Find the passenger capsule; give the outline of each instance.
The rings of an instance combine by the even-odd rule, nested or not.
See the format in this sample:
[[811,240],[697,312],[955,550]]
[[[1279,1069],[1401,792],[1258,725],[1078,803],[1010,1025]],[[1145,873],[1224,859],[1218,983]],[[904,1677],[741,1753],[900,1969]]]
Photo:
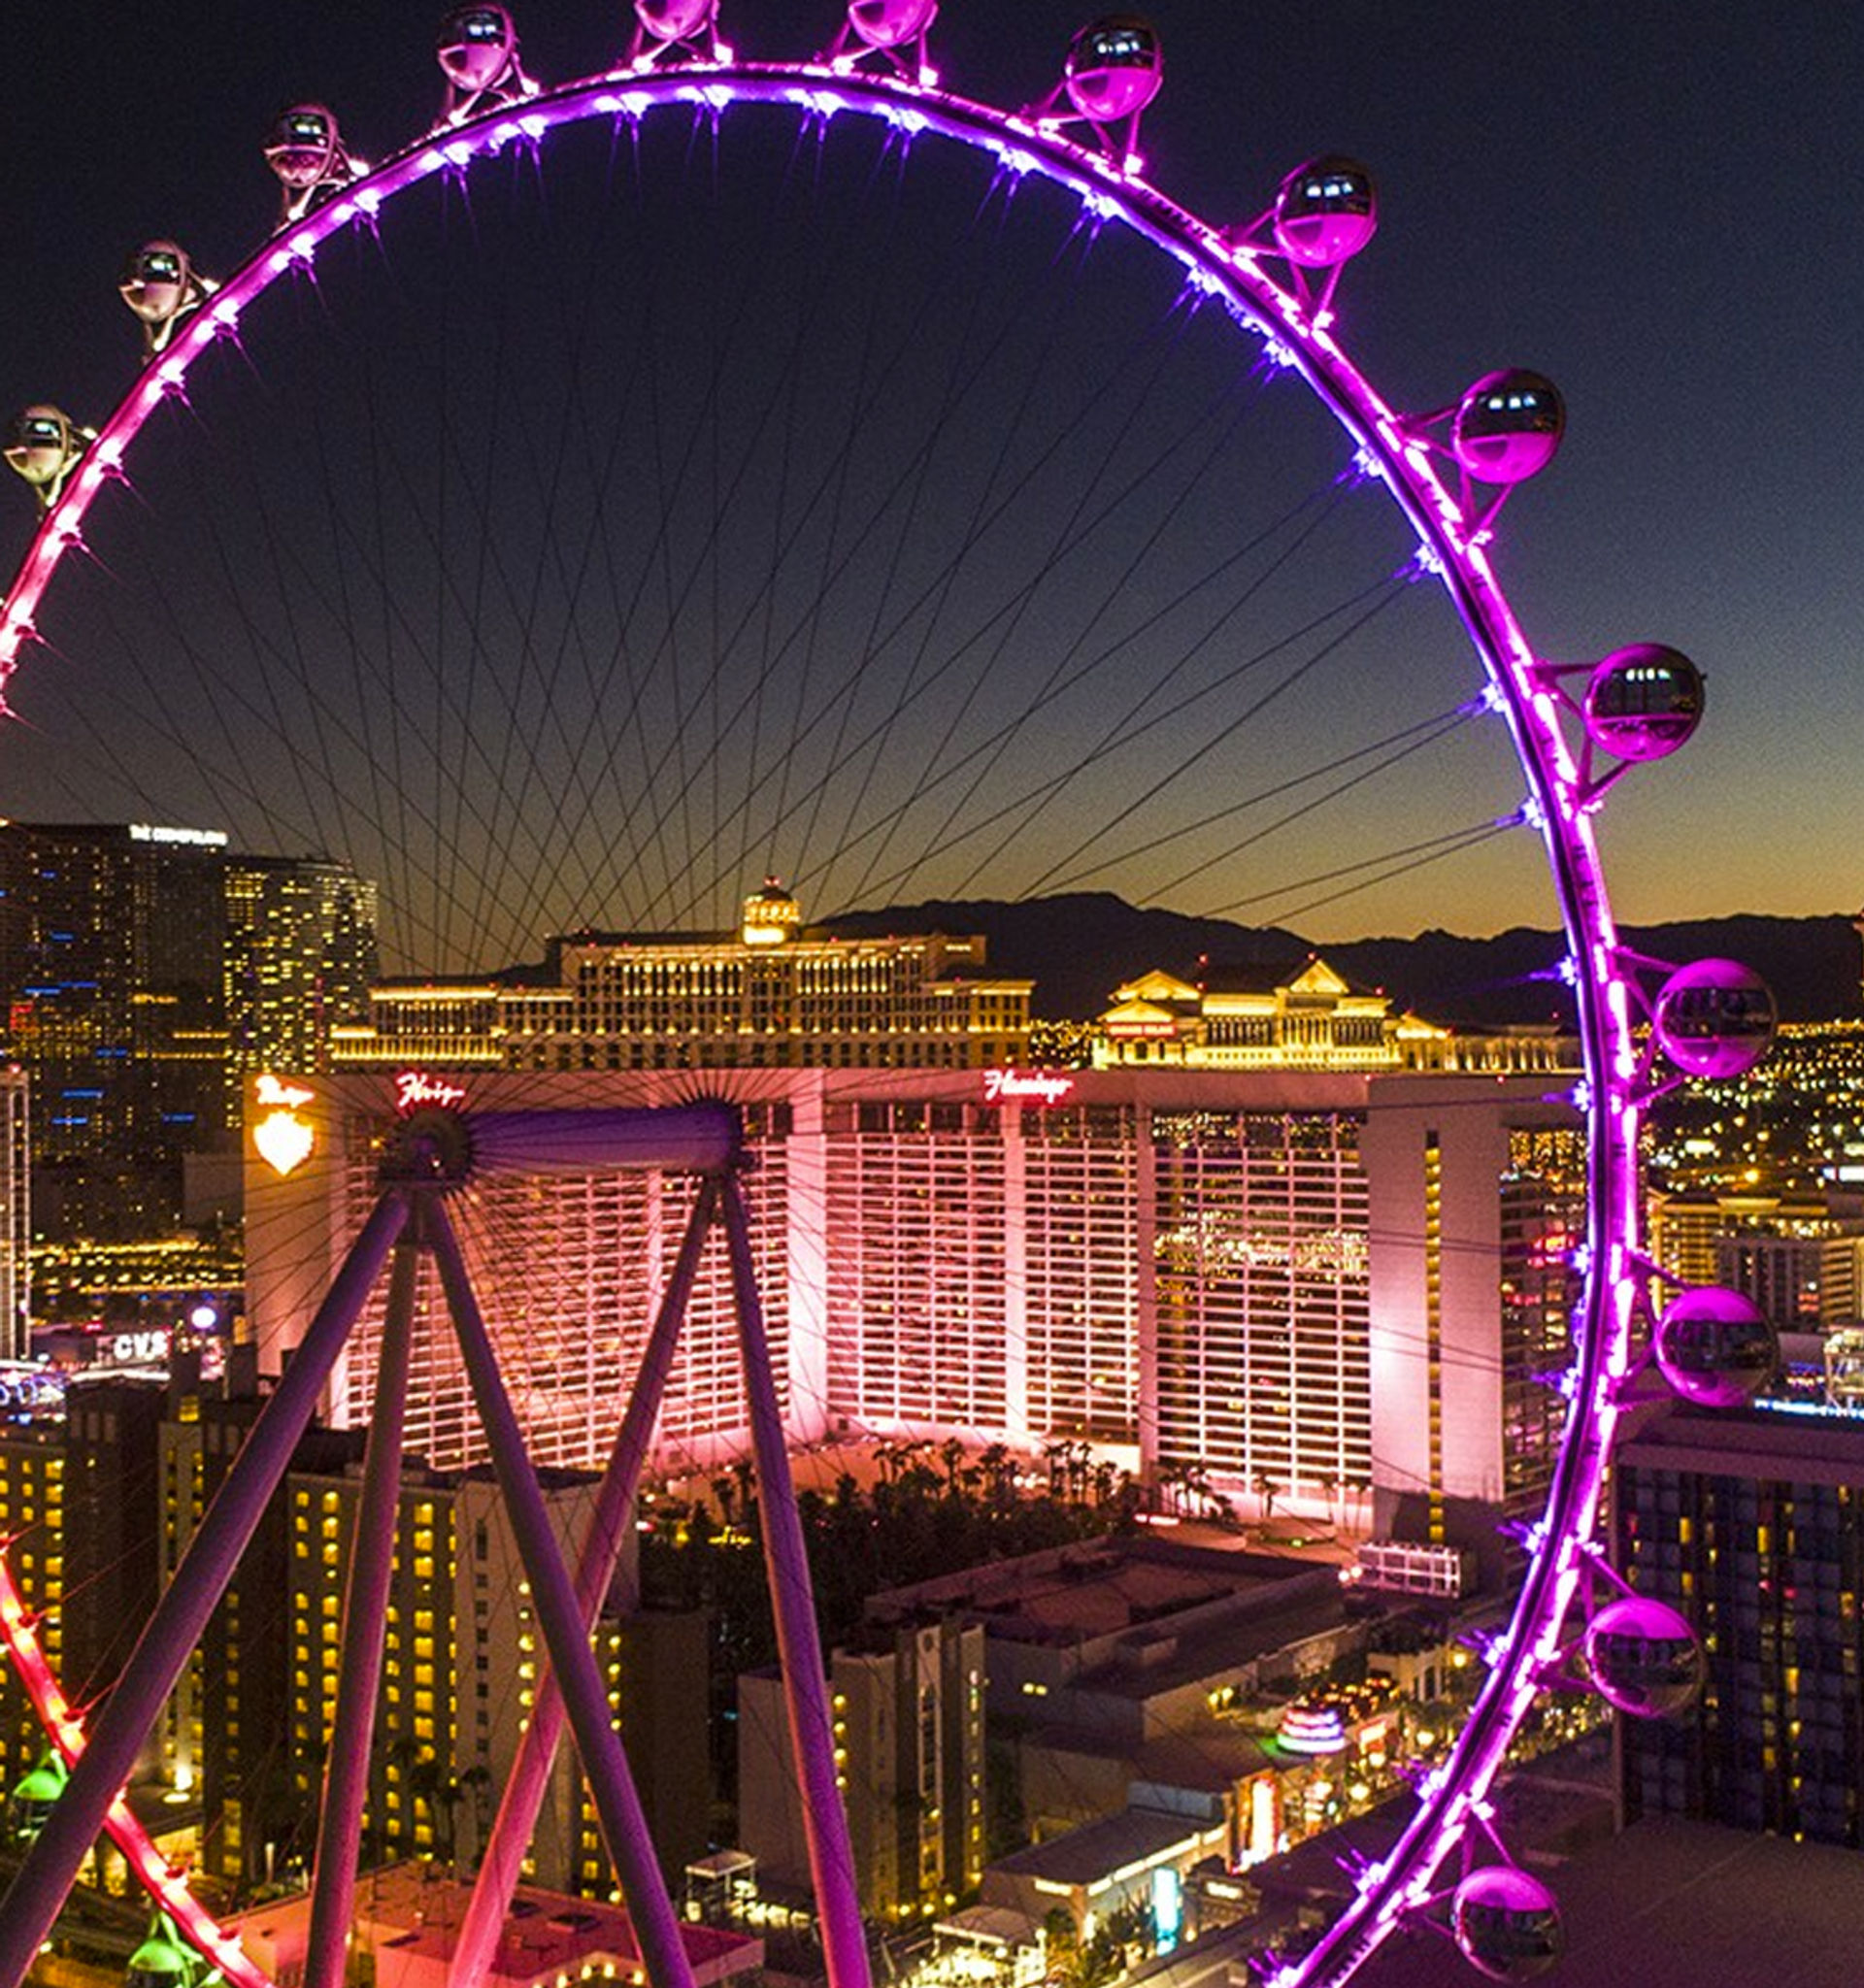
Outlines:
[[127,307],[144,322],[154,326],[171,320],[189,300],[192,273],[187,255],[178,245],[167,241],[154,241],[142,246],[128,260],[119,288]]
[[1582,711],[1587,734],[1594,744],[1618,758],[1641,762],[1657,761],[1678,749],[1691,737],[1702,715],[1704,695],[1702,675],[1688,657],[1663,645],[1639,644],[1616,650],[1596,665],[1588,680]]
[[24,410],[16,418],[5,453],[8,464],[35,489],[48,490],[68,470],[81,446],[72,422],[62,411],[51,405],[35,405]]
[[1149,23],[1134,16],[1117,16],[1102,18],[1081,29],[1072,40],[1065,64],[1065,89],[1078,114],[1092,122],[1111,123],[1135,116],[1152,102],[1162,82],[1162,52],[1156,33]]
[[36,1840],[65,1786],[69,1774],[57,1753],[48,1750],[34,1769],[13,1787],[6,1807],[7,1836],[16,1847],[24,1847]]
[[450,83],[460,91],[475,96],[490,88],[504,78],[516,55],[516,36],[510,14],[500,5],[471,5],[455,8],[444,20],[435,43],[438,62]]
[[205,1964],[191,1948],[183,1944],[167,1915],[158,1911],[145,1938],[130,1956],[124,1974],[124,1988],[192,1988],[207,1971]]
[[1452,449],[1469,476],[1491,484],[1513,484],[1535,477],[1552,461],[1563,438],[1565,414],[1561,397],[1549,380],[1524,369],[1510,369],[1486,375],[1468,389],[1457,408],[1452,425]]
[[266,158],[277,176],[287,188],[302,190],[317,186],[333,169],[341,155],[341,142],[335,116],[323,106],[309,104],[291,108],[280,116],[265,146]]
[[1349,158],[1330,155],[1306,162],[1282,182],[1275,206],[1274,232],[1278,247],[1290,261],[1310,268],[1330,268],[1352,258],[1368,245],[1378,229],[1376,192],[1369,170]]
[[1678,1068],[1693,1076],[1719,1080],[1741,1077],[1755,1067],[1768,1053],[1774,1039],[1778,1013],[1770,988],[1756,973],[1736,961],[1710,958],[1698,961],[1674,973],[1658,993],[1654,1017],[1655,1034],[1664,1052]]
[[707,32],[715,24],[718,0],[635,0],[635,13],[642,28],[650,36],[663,43],[689,41]]
[[1510,1983],[1524,1982],[1547,1972],[1557,1963],[1564,1949],[1564,1936],[1554,1896],[1539,1880],[1513,1865],[1497,1864],[1474,1870],[1457,1885],[1450,1909],[1451,1928],[1457,1945],[1471,1965],[1488,1979]]
[[1753,1302],[1738,1290],[1704,1285],[1680,1292],[1663,1310],[1654,1333],[1653,1351],[1660,1372],[1677,1396],[1700,1408],[1719,1409],[1742,1406],[1771,1382],[1779,1369],[1779,1338],[1772,1323]]
[[1700,1693],[1707,1666],[1693,1628],[1681,1614],[1664,1603],[1644,1597],[1623,1596],[1599,1608],[1588,1626],[1581,1644],[1583,1664],[1601,1697],[1621,1713],[1640,1718],[1673,1717],[1687,1708]]
[[848,15],[849,25],[856,37],[872,49],[892,49],[915,39],[929,29],[938,14],[938,0],[851,0]]

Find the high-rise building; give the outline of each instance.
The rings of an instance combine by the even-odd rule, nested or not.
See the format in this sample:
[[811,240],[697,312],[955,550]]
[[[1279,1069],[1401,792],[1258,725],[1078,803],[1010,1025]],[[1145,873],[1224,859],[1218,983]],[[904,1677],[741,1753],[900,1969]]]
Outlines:
[[1859,1264],[1864,1255],[1864,1221],[1858,1218],[1856,1197],[1849,1192],[1783,1194],[1748,1189],[1738,1192],[1659,1193],[1651,1197],[1651,1254],[1666,1272],[1684,1283],[1720,1283],[1744,1291],[1781,1331],[1811,1331],[1853,1321],[1859,1316]]
[[700,1070],[736,1067],[978,1068],[1017,1063],[1028,1056],[1030,981],[989,974],[982,936],[926,935],[851,939],[806,927],[795,900],[773,878],[747,901],[737,934],[582,934],[550,939],[544,963],[481,981],[386,984],[373,990],[368,1024],[337,1029],[337,1067],[361,1070],[415,1062],[449,1067],[554,1071]]
[[[63,1492],[67,1454],[66,1429],[61,1418],[0,1423],[0,1531],[10,1541],[4,1551],[7,1574],[37,1625],[36,1640],[54,1671],[63,1671],[62,1618],[56,1606],[63,1592]],[[48,1740],[12,1663],[0,1664],[0,1773],[8,1790],[35,1766],[47,1750]]]
[[159,1480],[159,1429],[165,1404],[165,1387],[158,1381],[124,1377],[75,1381],[66,1393],[66,1453],[63,1479],[61,1631],[65,1688],[74,1703],[86,1704],[109,1692],[157,1600],[158,1539],[162,1518]]
[[40,825],[0,823],[0,988],[7,1052],[31,1075],[36,1102],[31,1127],[38,1226],[51,1235],[137,1236],[174,1226],[181,1210],[183,1155],[227,1149],[236,1132],[241,1074],[269,1065],[324,1069],[330,1027],[360,1016],[365,990],[376,976],[373,887],[328,861],[234,855],[219,831],[131,825]]
[[1615,1562],[1639,1593],[1670,1604],[1694,1624],[1707,1659],[1707,1683],[1697,1703],[1673,1719],[1619,1721],[1627,1815],[1682,1815],[1808,1840],[1864,1846],[1864,1417],[1782,1408],[1715,1413],[1674,1408],[1620,1445],[1614,1470]]
[[[984,1630],[980,1622],[938,1616],[869,1627],[858,1643],[831,1654],[829,1683],[837,1779],[844,1797],[864,1910],[882,1921],[939,1912],[981,1880],[984,1860]],[[741,1675],[738,1686],[740,1839],[766,1880],[801,1889],[808,1884],[807,1842],[780,1680],[773,1672]]]
[[1497,1558],[1495,1513],[1528,1514],[1540,1508],[1567,1406],[1556,1380],[1572,1360],[1571,1307],[1579,1288],[1573,1256],[1583,1237],[1584,1151],[1576,1114],[1530,1083],[1505,1085],[1422,1077],[1382,1086],[1365,1137],[1370,1190],[1371,1394],[1379,1533],[1472,1549],[1490,1566]]
[[[1561,1364],[1580,1186],[1567,1111],[1533,1079],[1282,1073],[790,1070],[717,1074],[710,1088],[742,1102],[754,1167],[748,1176],[753,1245],[780,1398],[795,1441],[869,1433],[1034,1446],[1057,1437],[1094,1441],[1135,1469],[1193,1468],[1228,1491],[1327,1503],[1375,1480],[1429,1534],[1431,1504],[1516,1507],[1541,1483],[1563,1402],[1536,1378]],[[533,1443],[546,1462],[590,1468],[604,1456],[692,1200],[689,1182],[650,1173],[531,1179],[487,1176],[454,1204],[483,1306],[522,1376]],[[269,1367],[288,1348],[378,1191],[375,1168],[393,1112],[384,1079],[346,1076],[302,1084],[280,1148],[288,1174],[248,1154],[248,1310]],[[723,1245],[715,1238],[694,1292],[657,1437],[660,1467],[683,1471],[742,1453],[747,1426]],[[468,1388],[430,1285],[422,1286],[410,1441],[440,1466],[459,1468],[482,1454]],[[672,1104],[690,1094],[677,1075],[489,1073],[463,1080],[467,1110]],[[330,1391],[338,1423],[363,1420],[373,1394],[382,1294],[365,1313]]]
[[31,1199],[29,1082],[24,1070],[0,1067],[0,1360],[25,1359],[30,1349],[30,1299]]
[[[313,1814],[296,1780],[292,1722],[291,1500],[287,1484],[271,1498],[165,1708],[161,1747],[163,1778],[199,1805],[202,1868],[235,1892],[274,1878],[307,1853]],[[223,1382],[202,1384],[197,1358],[175,1362],[160,1434],[161,1525],[159,1574],[167,1584],[265,1403],[249,1347],[234,1348]],[[293,1450],[295,1467],[308,1474],[339,1477],[362,1457],[363,1433],[311,1428]]]
[[228,1122],[237,1122],[243,1076],[260,1070],[322,1070],[330,1067],[334,1034],[365,1013],[368,990],[377,978],[377,889],[346,864],[311,857],[243,856],[228,858],[223,877],[226,930],[222,984],[228,1039]]

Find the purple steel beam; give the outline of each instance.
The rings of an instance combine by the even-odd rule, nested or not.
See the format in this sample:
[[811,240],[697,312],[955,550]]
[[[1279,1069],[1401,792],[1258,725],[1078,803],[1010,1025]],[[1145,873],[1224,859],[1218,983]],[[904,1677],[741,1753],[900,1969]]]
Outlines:
[[435,1258],[539,1620],[592,1794],[609,1854],[616,1867],[649,1982],[652,1988],[694,1988],[692,1971],[594,1659],[572,1579],[552,1534],[545,1504],[449,1219],[439,1197],[429,1194],[423,1210]]
[[95,1723],[61,1795],[0,1904],[0,1983],[17,1988],[56,1921],[66,1895],[235,1569],[313,1414],[321,1389],[410,1211],[404,1198],[392,1190],[382,1198],[352,1246],[289,1364],[248,1436]]
[[382,1349],[345,1599],[335,1719],[322,1793],[304,1978],[305,1988],[343,1988],[351,1935],[358,1860],[393,1567],[418,1263],[419,1206],[395,1246],[382,1338]]
[[870,1971],[846,1808],[837,1783],[830,1710],[811,1581],[752,1258],[743,1189],[736,1177],[726,1176],[722,1187],[752,1446],[758,1478],[761,1527],[777,1632],[783,1689],[799,1783],[812,1879],[819,1913],[829,1988],[869,1988]]
[[[696,1276],[706,1236],[716,1213],[716,1186],[710,1179],[702,1183],[599,1489],[576,1579],[576,1600],[585,1629],[593,1628],[616,1567]],[[449,1967],[450,1988],[478,1988],[492,1955],[517,1883],[565,1723],[564,1704],[553,1667],[546,1666],[539,1678],[531,1720],[521,1734]]]
[[736,1107],[716,1103],[685,1106],[572,1110],[528,1110],[465,1114],[475,1174],[664,1170],[676,1174],[714,1175],[731,1165],[742,1152],[741,1119]]

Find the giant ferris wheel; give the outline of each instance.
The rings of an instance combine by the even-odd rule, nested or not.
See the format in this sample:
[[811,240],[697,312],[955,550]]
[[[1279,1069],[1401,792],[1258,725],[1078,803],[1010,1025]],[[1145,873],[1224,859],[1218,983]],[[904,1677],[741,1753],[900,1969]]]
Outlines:
[[[1415,1815],[1332,1929],[1274,1975],[1279,1988],[1345,1983],[1394,1928],[1435,1927],[1490,1979],[1529,1979],[1559,1955],[1557,1902],[1509,1852],[1490,1793],[1537,1693],[1580,1685],[1634,1717],[1686,1704],[1703,1667],[1689,1624],[1629,1591],[1604,1556],[1600,1500],[1620,1411],[1649,1372],[1709,1406],[1745,1400],[1770,1367],[1767,1328],[1726,1292],[1662,1290],[1641,1242],[1639,1125],[1663,1088],[1751,1067],[1773,1030],[1767,990],[1729,961],[1667,965],[1627,952],[1612,921],[1595,829],[1612,787],[1690,738],[1703,691],[1688,658],[1648,643],[1578,666],[1546,659],[1514,617],[1493,562],[1503,507],[1558,450],[1565,410],[1545,377],[1500,369],[1439,408],[1395,409],[1353,363],[1339,316],[1343,279],[1380,220],[1371,174],[1343,155],[1303,161],[1239,224],[1200,220],[1148,180],[1140,134],[1163,80],[1154,29],[1122,16],[1082,29],[1052,92],[1012,111],[959,95],[935,68],[936,0],[854,0],[833,44],[806,60],[749,59],[721,40],[716,0],[638,0],[632,45],[597,76],[553,87],[529,77],[504,8],[456,7],[439,39],[446,96],[434,128],[372,167],[354,156],[327,106],[294,105],[266,146],[283,193],[277,232],[218,283],[171,240],[139,249],[122,284],[147,347],[140,378],[95,430],[44,404],[21,414],[7,453],[44,510],[0,614],[0,674],[30,728],[4,762],[46,812],[71,778],[169,812],[209,805],[281,845],[343,847],[383,883],[384,945],[402,969],[449,972],[582,921],[688,922],[754,868],[784,866],[824,899],[965,893],[1022,864],[1012,890],[1059,889],[1151,859],[1153,891],[1212,877],[1331,810],[1285,885],[1238,894],[1294,915],[1364,884],[1537,849],[1565,936],[1589,1179],[1563,1437],[1517,1601],[1454,1754],[1420,1782]],[[730,1107],[705,1102],[570,1127],[549,1115],[428,1111],[407,1121],[370,1221],[102,1714],[85,1730],[42,1664],[17,1595],[0,1592],[0,1616],[69,1774],[0,1910],[0,1985],[19,1982],[97,1835],[113,1834],[186,1937],[244,1988],[259,1975],[140,1835],[120,1789],[379,1271],[437,1263],[562,1687],[534,1721],[480,1879],[480,1932],[501,1919],[556,1735],[573,1726],[655,1988],[690,1978],[583,1632],[632,1499],[697,1248],[715,1223],[728,1238],[830,1982],[865,1988],[867,1965],[803,1560],[745,1229],[742,1131]],[[604,1514],[574,1573],[553,1544],[448,1210],[474,1178],[599,1165],[690,1174],[694,1219],[604,1481]],[[379,1389],[319,1839],[311,1979],[342,1979],[401,1442],[396,1388]],[[1505,737],[1469,823],[1425,830],[1380,781],[1418,763],[1437,811],[1465,778],[1432,756]],[[1321,746],[1282,722],[1297,689],[1364,728]],[[1267,740],[1248,792],[1231,754]],[[1435,679],[1412,617],[1436,616]]]

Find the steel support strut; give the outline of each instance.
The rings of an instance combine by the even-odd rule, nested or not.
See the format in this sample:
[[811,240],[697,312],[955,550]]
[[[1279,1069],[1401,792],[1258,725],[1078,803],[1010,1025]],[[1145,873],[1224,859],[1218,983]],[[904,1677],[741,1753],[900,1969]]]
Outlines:
[[59,1798],[0,1904],[0,1988],[18,1988],[58,1916],[67,1893],[217,1603],[310,1422],[323,1385],[410,1211],[401,1192],[391,1189],[378,1203],[228,1473],[107,1701]]
[[694,1988],[691,1969],[612,1715],[572,1580],[554,1535],[449,1215],[437,1197],[424,1209],[432,1248],[537,1615],[591,1791],[608,1852],[617,1873],[650,1988]]
[[357,1869],[394,1560],[422,1212],[418,1201],[395,1248],[344,1607],[335,1721],[329,1743],[313,1876],[313,1894],[304,1976],[305,1988],[343,1988],[352,1930]]
[[846,1811],[836,1777],[831,1716],[806,1554],[752,1261],[743,1188],[734,1176],[722,1184],[752,1447],[760,1491],[761,1525],[777,1632],[783,1689],[798,1776],[812,1877],[818,1905],[829,1988],[869,1988],[870,1971]]
[[[716,1213],[718,1188],[709,1178],[703,1181],[633,1385],[623,1421],[605,1470],[578,1571],[575,1595],[585,1633],[593,1626],[616,1571],[699,1266],[704,1242]],[[519,1739],[448,1974],[450,1988],[479,1988],[502,1930],[537,1819],[565,1723],[565,1705],[553,1666],[542,1669],[532,1717]]]

